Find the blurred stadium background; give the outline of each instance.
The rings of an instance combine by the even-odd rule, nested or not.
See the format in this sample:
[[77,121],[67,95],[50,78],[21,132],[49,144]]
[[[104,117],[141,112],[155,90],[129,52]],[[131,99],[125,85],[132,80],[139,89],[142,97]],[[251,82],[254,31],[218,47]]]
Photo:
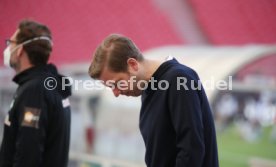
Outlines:
[[[20,20],[28,18],[41,22],[49,26],[53,34],[54,48],[50,61],[58,65],[60,71],[76,80],[89,80],[87,70],[94,50],[104,37],[111,33],[119,33],[128,36],[134,40],[146,56],[159,59],[170,55],[175,57],[181,62],[197,70],[203,82],[212,79],[216,81],[220,80],[231,81],[232,90],[226,90],[206,89],[216,121],[220,166],[225,167],[276,167],[276,159],[276,0],[270,0],[142,0],[138,1],[130,0],[66,0],[46,0],[42,1],[32,0],[0,0],[0,37],[3,42],[0,46],[0,51],[5,49],[4,40],[11,36]],[[70,162],[69,167],[144,167],[144,145],[138,128],[139,110],[140,102],[139,98],[114,97],[109,90],[87,90],[73,82],[73,90],[74,94],[71,99],[72,111],[72,128]],[[3,67],[3,56],[0,57],[0,142],[2,138],[3,122],[16,87],[11,81],[14,72],[10,69]]]

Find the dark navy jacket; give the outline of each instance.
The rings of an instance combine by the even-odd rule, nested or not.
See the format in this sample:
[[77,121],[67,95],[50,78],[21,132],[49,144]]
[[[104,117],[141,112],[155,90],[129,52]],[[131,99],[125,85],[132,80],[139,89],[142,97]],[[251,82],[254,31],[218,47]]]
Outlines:
[[[68,160],[70,129],[70,108],[68,98],[71,94],[71,88],[67,87],[63,91],[61,85],[61,76],[57,72],[55,65],[43,65],[45,66],[32,67],[16,75],[13,81],[17,83],[19,86],[15,94],[13,103],[5,121],[4,132],[0,153],[0,167],[67,167]],[[55,81],[57,85],[56,89],[50,90],[54,87],[47,87],[48,89],[44,86],[55,86]],[[54,80],[50,81],[44,80],[50,76]]]
[[[145,160],[148,167],[218,167],[218,158],[216,136],[213,118],[204,89],[199,87],[200,83],[199,78],[195,71],[188,67],[180,64],[175,59],[162,63],[152,77],[159,82],[151,82],[150,82],[147,89],[142,93],[142,104],[140,116],[140,128],[146,147],[146,153]],[[160,90],[166,88],[166,85],[160,83],[161,89],[159,89],[158,84],[162,80],[166,81],[170,84],[167,90]],[[156,86],[152,86],[151,83],[152,83]]]

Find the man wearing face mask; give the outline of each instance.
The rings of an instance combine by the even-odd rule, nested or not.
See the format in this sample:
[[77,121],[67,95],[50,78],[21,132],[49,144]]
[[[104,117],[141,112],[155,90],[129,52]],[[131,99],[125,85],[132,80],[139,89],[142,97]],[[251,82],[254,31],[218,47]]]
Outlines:
[[47,64],[52,48],[52,40],[51,33],[47,26],[41,24],[34,21],[24,20],[19,25],[17,29],[10,39],[7,40],[7,47],[4,52],[4,64],[14,69],[16,74],[13,80],[18,86],[6,118],[2,143],[0,151],[0,167],[66,167],[68,162],[70,127],[70,106],[68,98],[71,94],[71,87],[66,87],[62,90],[62,75],[58,74],[56,67],[52,64]]

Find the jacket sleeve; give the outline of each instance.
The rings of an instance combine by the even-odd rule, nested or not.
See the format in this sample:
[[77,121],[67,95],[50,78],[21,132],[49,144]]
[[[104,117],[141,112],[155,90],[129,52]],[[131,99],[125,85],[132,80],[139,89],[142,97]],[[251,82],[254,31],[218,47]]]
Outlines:
[[[175,76],[173,80],[170,84],[168,99],[169,103],[169,109],[172,121],[172,123],[176,133],[176,145],[177,153],[176,158],[175,167],[202,167],[205,151],[203,128],[201,108],[200,95],[199,90],[194,90],[197,86],[197,81],[192,79],[188,76],[182,77],[182,80]],[[185,86],[182,86],[178,83],[184,83],[185,79]]]
[[48,109],[45,101],[45,97],[43,94],[43,90],[36,88],[31,88],[31,90],[26,90],[23,94],[18,105],[17,111],[18,129],[16,139],[16,148],[14,158],[13,167],[38,167],[41,165],[44,148],[45,139],[46,135],[47,119],[47,115],[46,113]]

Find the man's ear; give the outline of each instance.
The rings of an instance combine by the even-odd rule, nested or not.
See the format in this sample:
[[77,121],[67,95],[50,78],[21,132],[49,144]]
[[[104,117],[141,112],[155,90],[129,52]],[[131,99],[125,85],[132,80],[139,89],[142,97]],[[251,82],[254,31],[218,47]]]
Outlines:
[[137,72],[139,68],[139,64],[137,60],[133,58],[129,58],[127,61],[128,66],[128,70],[131,71]]
[[20,46],[16,51],[16,57],[18,57],[18,58],[22,56],[25,51],[24,52],[23,46]]

